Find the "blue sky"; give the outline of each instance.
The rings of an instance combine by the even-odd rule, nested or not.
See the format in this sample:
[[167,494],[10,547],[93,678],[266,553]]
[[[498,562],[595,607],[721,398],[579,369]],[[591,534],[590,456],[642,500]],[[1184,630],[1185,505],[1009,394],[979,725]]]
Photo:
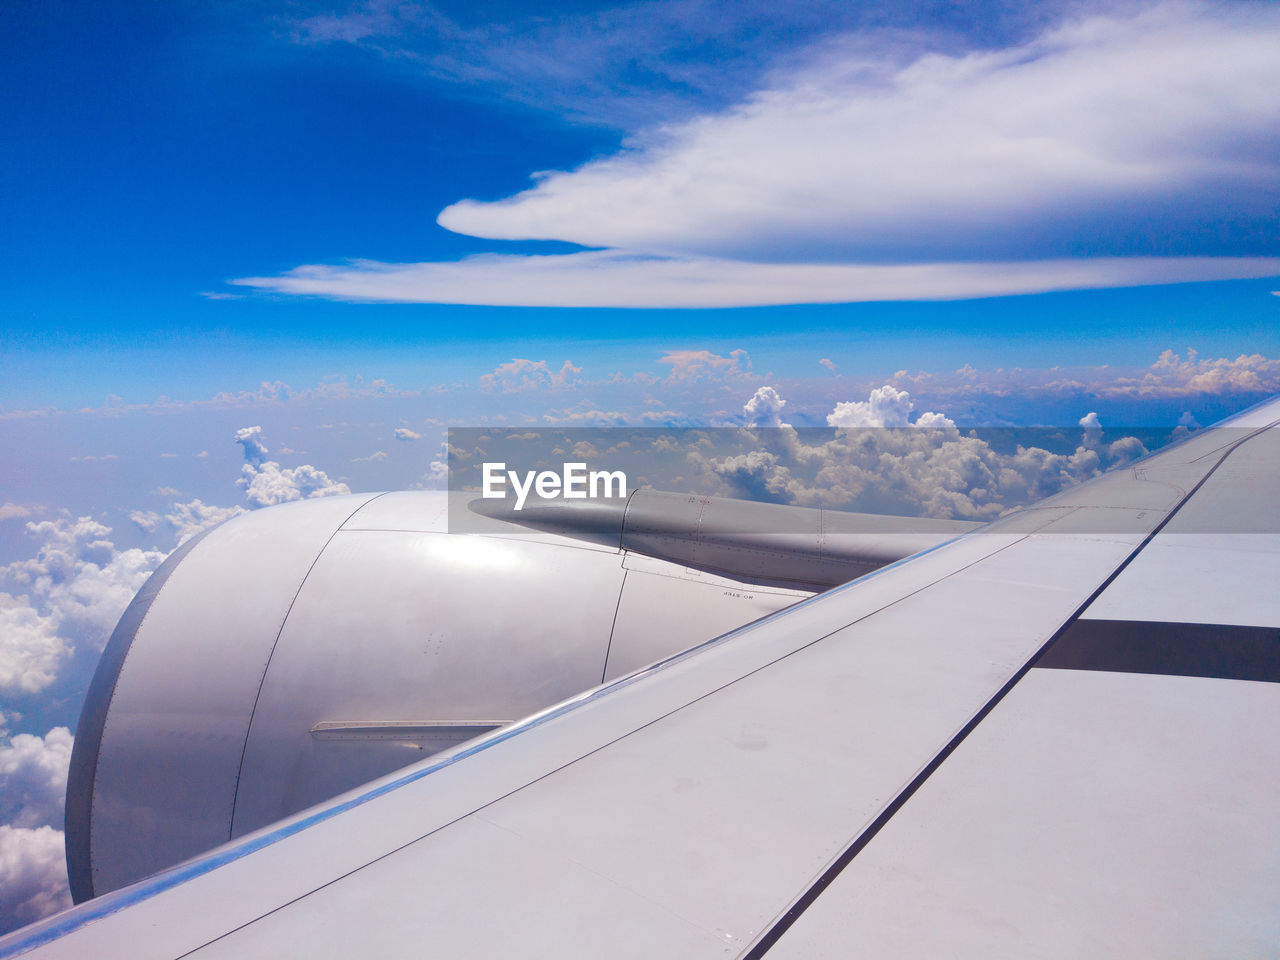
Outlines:
[[[411,387],[479,375],[524,350],[552,354],[589,340],[574,361],[649,367],[662,350],[740,346],[765,351],[796,373],[805,361],[777,335],[822,336],[826,352],[846,351],[868,377],[920,364],[922,338],[939,365],[1149,364],[1166,347],[1224,356],[1277,350],[1270,280],[1126,289],[1077,296],[1010,297],[945,304],[910,299],[914,287],[962,297],[965,284],[835,282],[824,298],[885,297],[904,303],[692,311],[638,308],[659,273],[646,267],[607,279],[616,310],[468,308],[511,272],[505,261],[460,284],[369,284],[348,276],[291,285],[282,278],[308,264],[329,272],[352,260],[432,266],[480,254],[557,256],[533,267],[555,290],[528,290],[529,303],[573,299],[596,270],[576,270],[573,253],[695,261],[700,287],[741,287],[718,270],[744,261],[751,273],[775,266],[968,263],[998,292],[1005,262],[1067,259],[1078,266],[1116,257],[1276,257],[1275,95],[1255,87],[1267,65],[1248,66],[1276,18],[1252,5],[1102,8],[1076,5],[810,4],[779,12],[774,4],[561,4],[553,13],[518,5],[12,4],[4,37],[6,149],[2,152],[4,409],[96,405],[112,394],[140,403],[162,395],[192,400],[282,377],[300,389],[328,377],[389,376]],[[1214,73],[1230,60],[1234,76],[1188,107],[1187,89],[1149,90],[1174,75]],[[815,295],[807,278],[787,275],[742,297],[766,303]],[[820,136],[802,122],[772,135],[773,127],[803,105],[814,113]],[[1120,135],[1126,122],[1154,110],[1168,117],[1133,136]],[[368,298],[453,298],[463,304],[348,302]],[[1198,71],[1175,61],[1217,38]],[[1016,115],[994,134],[981,119],[996,107]],[[742,146],[741,156],[714,156],[715,137]],[[856,191],[886,194],[888,206],[847,200]],[[1242,269],[1211,265],[1207,274],[1234,281]],[[1035,84],[1022,103],[1008,104],[1009,91]],[[929,92],[943,81],[958,86],[950,99]],[[906,155],[919,165],[887,177]],[[715,195],[729,177],[742,191]],[[1205,275],[1175,266],[1165,276]]]
[[[125,604],[166,553],[196,529],[278,499],[437,484],[445,428],[490,424],[637,425],[911,423],[931,413],[961,424],[1078,426],[1092,412],[1107,426],[1205,425],[1280,389],[1280,8],[1251,2],[728,2],[700,0],[540,4],[494,2],[8,2],[0,23],[0,677],[0,915],[0,930],[62,905],[60,793],[74,721],[98,652]],[[1113,462],[1082,446],[1072,461],[1076,478]]]

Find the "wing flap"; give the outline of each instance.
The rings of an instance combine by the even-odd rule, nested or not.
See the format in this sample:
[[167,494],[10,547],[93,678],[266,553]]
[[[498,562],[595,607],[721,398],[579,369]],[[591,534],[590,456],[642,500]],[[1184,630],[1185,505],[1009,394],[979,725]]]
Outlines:
[[1280,809],[1276,800],[1280,765],[1280,684],[1102,672],[1033,669],[768,951],[770,960],[851,955],[851,944],[861,956],[1029,957],[1074,960],[1080,957],[1274,957],[1280,932]]

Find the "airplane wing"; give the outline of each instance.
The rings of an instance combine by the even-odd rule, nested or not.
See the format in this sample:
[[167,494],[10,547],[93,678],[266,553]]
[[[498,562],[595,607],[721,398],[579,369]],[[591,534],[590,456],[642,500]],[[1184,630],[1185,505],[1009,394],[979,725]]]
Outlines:
[[157,958],[414,956],[695,957],[949,956],[968,957],[1280,956],[1280,399],[1015,515],[796,605],[0,940],[0,956]]

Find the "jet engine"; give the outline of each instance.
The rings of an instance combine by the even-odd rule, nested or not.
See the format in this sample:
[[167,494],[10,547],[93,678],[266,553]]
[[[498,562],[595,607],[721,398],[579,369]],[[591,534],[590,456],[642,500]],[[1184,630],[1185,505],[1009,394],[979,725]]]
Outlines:
[[123,615],[103,654],[79,721],[68,785],[66,827],[69,879],[77,902],[119,887],[442,750],[446,750],[644,665],[970,529],[970,524],[905,520],[639,491],[624,501],[533,506],[524,516],[481,503],[465,533],[447,533],[451,493],[419,492],[337,496],[287,504],[239,516],[185,543],[153,574]]

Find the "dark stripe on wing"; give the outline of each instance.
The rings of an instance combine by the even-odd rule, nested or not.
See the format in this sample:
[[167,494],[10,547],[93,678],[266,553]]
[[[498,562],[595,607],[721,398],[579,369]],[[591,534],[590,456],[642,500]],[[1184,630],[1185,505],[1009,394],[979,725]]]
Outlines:
[[1214,624],[1082,619],[1072,622],[1056,642],[1035,665],[1040,668],[1087,670],[1274,682],[1280,682],[1280,628]]

